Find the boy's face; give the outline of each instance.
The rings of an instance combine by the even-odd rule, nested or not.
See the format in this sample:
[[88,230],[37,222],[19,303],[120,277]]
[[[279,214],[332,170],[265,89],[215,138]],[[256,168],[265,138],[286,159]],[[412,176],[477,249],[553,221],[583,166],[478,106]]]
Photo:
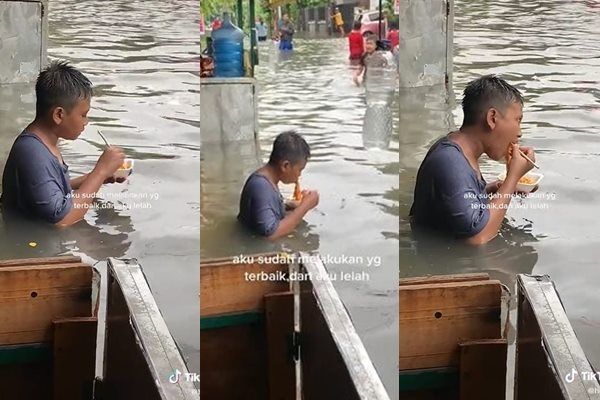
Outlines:
[[59,137],[69,140],[74,140],[78,138],[85,128],[88,122],[87,115],[90,109],[90,105],[91,99],[87,98],[87,99],[78,100],[76,104],[69,110],[62,107],[57,107],[53,109],[52,114],[53,121],[57,125]]
[[307,163],[307,160],[303,160],[293,164],[290,161],[286,160],[280,163],[280,179],[284,184],[288,184],[295,183],[301,175],[301,174]]
[[495,160],[500,161],[505,157],[508,146],[512,143],[517,143],[521,135],[521,129],[520,125],[523,117],[522,106],[519,102],[513,102],[503,111],[495,109],[488,110],[487,117],[487,123],[492,131],[492,139],[490,149],[488,156]]
[[370,40],[366,40],[365,43],[365,51],[370,54],[371,53],[373,53],[376,49],[376,44],[374,41]]

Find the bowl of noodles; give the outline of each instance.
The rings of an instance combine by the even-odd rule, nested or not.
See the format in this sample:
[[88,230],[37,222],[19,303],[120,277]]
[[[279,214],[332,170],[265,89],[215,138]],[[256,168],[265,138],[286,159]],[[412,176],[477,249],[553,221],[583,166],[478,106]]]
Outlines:
[[[529,193],[538,186],[544,175],[538,173],[530,172],[521,177],[517,184],[516,188],[516,192]],[[506,173],[504,172],[498,176],[498,179],[503,182],[506,178]]]
[[122,165],[117,170],[112,176],[116,179],[124,179],[128,177],[133,171],[134,160],[132,159],[125,159]]

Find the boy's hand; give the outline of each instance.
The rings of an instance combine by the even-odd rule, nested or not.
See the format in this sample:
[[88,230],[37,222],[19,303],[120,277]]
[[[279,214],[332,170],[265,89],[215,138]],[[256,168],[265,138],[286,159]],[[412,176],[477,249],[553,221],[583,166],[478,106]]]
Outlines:
[[319,195],[317,191],[313,190],[303,190],[302,193],[303,196],[300,205],[307,207],[307,209],[311,209],[317,206],[319,201]]
[[496,193],[499,189],[503,181],[499,180],[494,180],[496,181],[491,182],[486,185],[486,193],[488,194],[492,194]]
[[95,168],[107,179],[111,178],[117,170],[123,163],[125,158],[125,154],[121,148],[112,146],[106,148],[100,157],[97,163]]
[[300,205],[300,201],[296,200],[286,200],[285,203],[286,209],[291,210],[295,209]]
[[104,180],[103,184],[121,183],[125,182],[127,178],[116,178],[112,176]]
[[524,157],[520,154],[519,150],[523,152],[530,159],[535,162],[535,155],[534,151],[532,147],[519,147],[518,144],[513,144],[512,155],[513,155],[510,163],[508,166],[508,170],[507,174],[513,174],[519,179],[533,168],[533,165]]

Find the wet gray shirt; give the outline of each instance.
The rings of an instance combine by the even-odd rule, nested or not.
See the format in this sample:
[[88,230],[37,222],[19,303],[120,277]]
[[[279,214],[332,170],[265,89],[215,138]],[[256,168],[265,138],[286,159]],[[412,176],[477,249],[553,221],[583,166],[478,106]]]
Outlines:
[[413,226],[428,228],[448,234],[458,238],[467,238],[475,235],[483,230],[489,220],[488,197],[485,188],[487,184],[471,166],[459,146],[445,136],[434,144],[428,152],[419,169],[417,176],[413,204],[410,211]]
[[282,22],[279,28],[281,35],[281,40],[290,41],[292,40],[294,33],[294,24],[290,21],[286,22]]
[[238,219],[242,224],[254,232],[264,236],[269,236],[275,232],[280,222],[285,216],[285,208],[282,195],[264,175],[254,172],[247,180],[242,191]]
[[26,216],[52,223],[56,223],[62,220],[69,212],[73,206],[68,168],[66,164],[61,164],[58,160],[38,137],[28,132],[22,132],[13,143],[3,174],[2,185],[2,208],[6,211],[16,211]]

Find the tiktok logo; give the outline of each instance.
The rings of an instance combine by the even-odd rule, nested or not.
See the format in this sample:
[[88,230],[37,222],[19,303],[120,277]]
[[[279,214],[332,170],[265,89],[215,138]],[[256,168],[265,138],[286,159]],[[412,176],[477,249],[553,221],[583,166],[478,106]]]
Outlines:
[[573,368],[572,367],[572,371],[565,376],[565,378],[568,383],[572,383],[575,379],[575,376],[578,375],[578,371]]
[[175,369],[173,373],[169,377],[169,382],[175,384],[179,382],[180,376],[183,374],[177,369]]

